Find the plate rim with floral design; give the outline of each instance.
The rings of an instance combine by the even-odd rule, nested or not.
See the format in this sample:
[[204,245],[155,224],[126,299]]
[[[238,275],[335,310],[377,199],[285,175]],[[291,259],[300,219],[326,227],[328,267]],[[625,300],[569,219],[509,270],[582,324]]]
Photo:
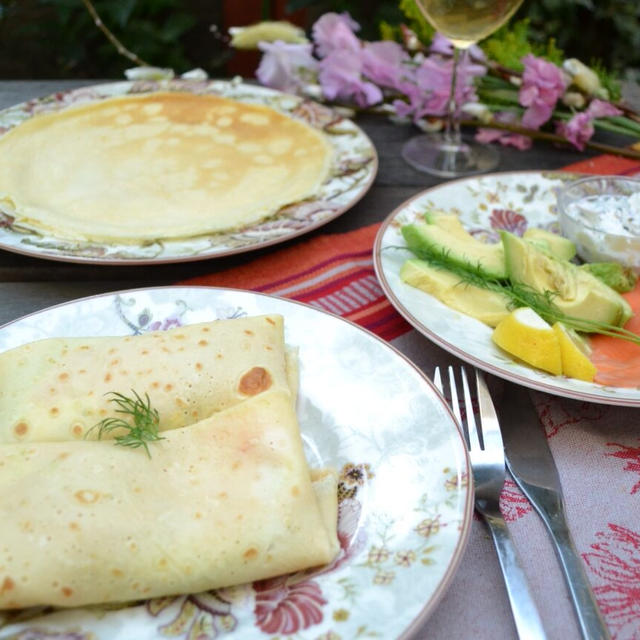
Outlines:
[[[450,408],[424,372],[392,345],[351,321],[300,302],[240,289],[193,286],[167,286],[130,289],[80,298],[31,313],[0,327],[0,352],[41,337],[85,335],[129,335],[148,330],[160,330],[213,318],[268,313],[283,313],[290,343],[299,347],[301,377],[298,406],[304,440],[316,438],[306,454],[334,446],[335,460],[315,458],[318,465],[333,464],[379,447],[382,457],[356,460],[341,465],[339,490],[340,508],[338,534],[341,544],[340,555],[330,566],[291,576],[260,581],[253,585],[186,596],[159,598],[129,608],[64,610],[18,622],[0,618],[0,638],[39,640],[88,640],[111,624],[143,625],[139,638],[164,637],[185,640],[197,624],[210,630],[210,636],[254,638],[295,637],[301,640],[336,640],[354,636],[360,626],[372,637],[414,638],[447,589],[461,561],[470,534],[473,508],[472,479],[467,451]],[[381,634],[369,606],[371,602],[385,603],[395,615],[385,617]],[[315,422],[317,399],[325,405],[315,434],[308,426],[310,416]],[[327,388],[337,380],[346,395],[337,394],[327,403]],[[394,525],[384,520],[388,506],[403,514]],[[396,404],[379,388],[392,382],[398,396]],[[369,412],[384,424],[368,426],[372,419],[355,415]],[[338,415],[355,416],[348,424],[335,422]],[[372,376],[361,376],[362,369],[376,368]],[[374,406],[371,410],[361,407],[363,397]],[[395,572],[399,573],[396,582],[384,583]],[[355,410],[346,405],[354,398],[358,401]],[[359,602],[350,614],[348,602]],[[252,606],[247,610],[247,598],[254,598]],[[424,485],[414,480],[428,478]],[[417,476],[406,470],[419,469]],[[376,530],[381,522],[385,533]],[[340,434],[332,446],[332,436]],[[317,382],[326,379],[324,388]]]
[[[434,343],[468,363],[489,373],[533,389],[568,398],[590,402],[622,406],[640,407],[640,389],[607,386],[553,375],[519,364],[498,349],[490,339],[491,329],[479,321],[448,307],[429,294],[406,284],[399,279],[399,266],[409,255],[408,251],[397,250],[399,246],[406,246],[399,232],[399,226],[417,217],[426,204],[451,210],[459,214],[471,233],[481,238],[497,238],[496,228],[506,228],[521,235],[531,218],[539,218],[545,228],[558,231],[557,215],[551,197],[555,183],[577,179],[585,174],[560,170],[498,172],[452,180],[421,191],[398,206],[386,217],[377,233],[373,249],[374,268],[384,294],[399,313],[417,330]],[[475,206],[474,196],[484,192],[491,203],[501,205],[510,198],[523,198],[522,206],[546,206],[547,210],[534,216],[532,211],[517,211],[502,207],[495,208],[490,212],[500,226],[492,226],[487,212],[470,211],[470,207]],[[482,182],[496,186],[492,191]],[[545,193],[547,200],[541,199],[541,193]],[[449,194],[458,191],[454,198]]]
[[15,126],[35,115],[112,97],[158,91],[186,91],[218,95],[232,99],[268,106],[323,131],[335,151],[329,176],[313,197],[283,206],[275,215],[241,229],[202,235],[190,238],[162,240],[132,244],[91,241],[83,242],[56,238],[20,225],[9,213],[0,211],[0,249],[28,256],[63,262],[129,266],[133,265],[168,264],[213,259],[249,252],[282,243],[317,229],[344,214],[367,194],[378,172],[378,157],[374,144],[365,132],[351,120],[326,106],[311,100],[258,85],[244,83],[238,80],[189,80],[174,78],[164,80],[114,81],[73,88],[32,99],[0,110],[0,136]]

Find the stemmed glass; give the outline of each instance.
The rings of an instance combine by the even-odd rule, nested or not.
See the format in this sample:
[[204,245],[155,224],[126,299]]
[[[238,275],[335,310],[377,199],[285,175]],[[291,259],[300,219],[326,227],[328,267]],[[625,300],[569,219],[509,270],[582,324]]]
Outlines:
[[415,0],[422,13],[435,29],[450,40],[454,46],[453,69],[445,129],[442,133],[420,135],[409,140],[402,149],[402,156],[411,165],[418,170],[442,177],[454,177],[489,171],[497,165],[499,156],[495,148],[465,140],[461,135],[456,96],[456,82],[459,60],[469,47],[492,33],[505,23],[519,7],[523,0]]

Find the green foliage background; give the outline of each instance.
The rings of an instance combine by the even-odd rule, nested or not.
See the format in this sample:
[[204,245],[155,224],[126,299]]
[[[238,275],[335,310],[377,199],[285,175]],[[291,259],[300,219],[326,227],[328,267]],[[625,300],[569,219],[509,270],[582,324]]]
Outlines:
[[[0,78],[118,78],[131,63],[119,55],[94,24],[81,0],[0,0]],[[225,61],[233,54],[210,30],[210,26],[222,24],[222,0],[93,0],[104,21],[123,43],[142,58],[157,66],[171,67],[180,72],[201,66],[213,75],[225,75]],[[635,0],[525,0],[513,20],[528,19],[527,37],[539,51],[557,48],[567,57],[576,57],[589,64],[599,61],[602,66],[637,80],[640,76],[640,2]],[[288,0],[287,10],[306,9],[310,23],[324,11],[349,11],[362,25],[361,36],[367,39],[379,39],[381,24],[396,25],[412,13],[409,0]],[[262,15],[269,15],[271,0],[262,0]]]

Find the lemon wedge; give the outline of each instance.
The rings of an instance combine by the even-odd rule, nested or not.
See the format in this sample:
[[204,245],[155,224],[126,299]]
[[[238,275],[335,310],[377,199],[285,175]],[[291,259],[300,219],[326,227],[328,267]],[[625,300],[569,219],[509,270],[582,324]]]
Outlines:
[[535,367],[549,372],[556,375],[562,374],[562,356],[559,338],[555,330],[531,308],[523,307],[515,310],[498,324],[492,334],[492,338],[495,343],[510,354]]
[[593,363],[588,359],[589,349],[588,345],[576,332],[559,322],[557,322],[552,326],[559,340],[562,362],[562,371],[565,376],[591,382],[594,378],[596,373],[596,368]]

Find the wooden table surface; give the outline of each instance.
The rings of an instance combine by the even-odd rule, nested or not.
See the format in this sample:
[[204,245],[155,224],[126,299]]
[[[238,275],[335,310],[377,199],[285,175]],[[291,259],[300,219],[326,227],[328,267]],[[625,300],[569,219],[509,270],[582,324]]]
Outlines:
[[[288,243],[229,257],[177,264],[145,266],[107,266],[68,263],[34,258],[0,250],[0,324],[49,305],[86,295],[125,288],[170,284],[180,280],[229,268],[297,241],[293,239]],[[379,155],[379,171],[374,184],[366,196],[344,215],[306,236],[348,231],[383,220],[394,208],[416,193],[440,183],[442,179],[423,174],[409,167],[400,156],[401,147],[408,138],[416,134],[416,129],[408,125],[396,125],[379,116],[361,116],[357,122],[373,140]],[[545,143],[534,143],[532,150],[524,152],[511,148],[500,147],[501,159],[496,171],[557,169],[595,154],[577,152],[568,148],[557,148]],[[0,108],[5,108],[26,100],[64,90],[92,84],[100,81],[61,80],[57,81],[0,81]]]

